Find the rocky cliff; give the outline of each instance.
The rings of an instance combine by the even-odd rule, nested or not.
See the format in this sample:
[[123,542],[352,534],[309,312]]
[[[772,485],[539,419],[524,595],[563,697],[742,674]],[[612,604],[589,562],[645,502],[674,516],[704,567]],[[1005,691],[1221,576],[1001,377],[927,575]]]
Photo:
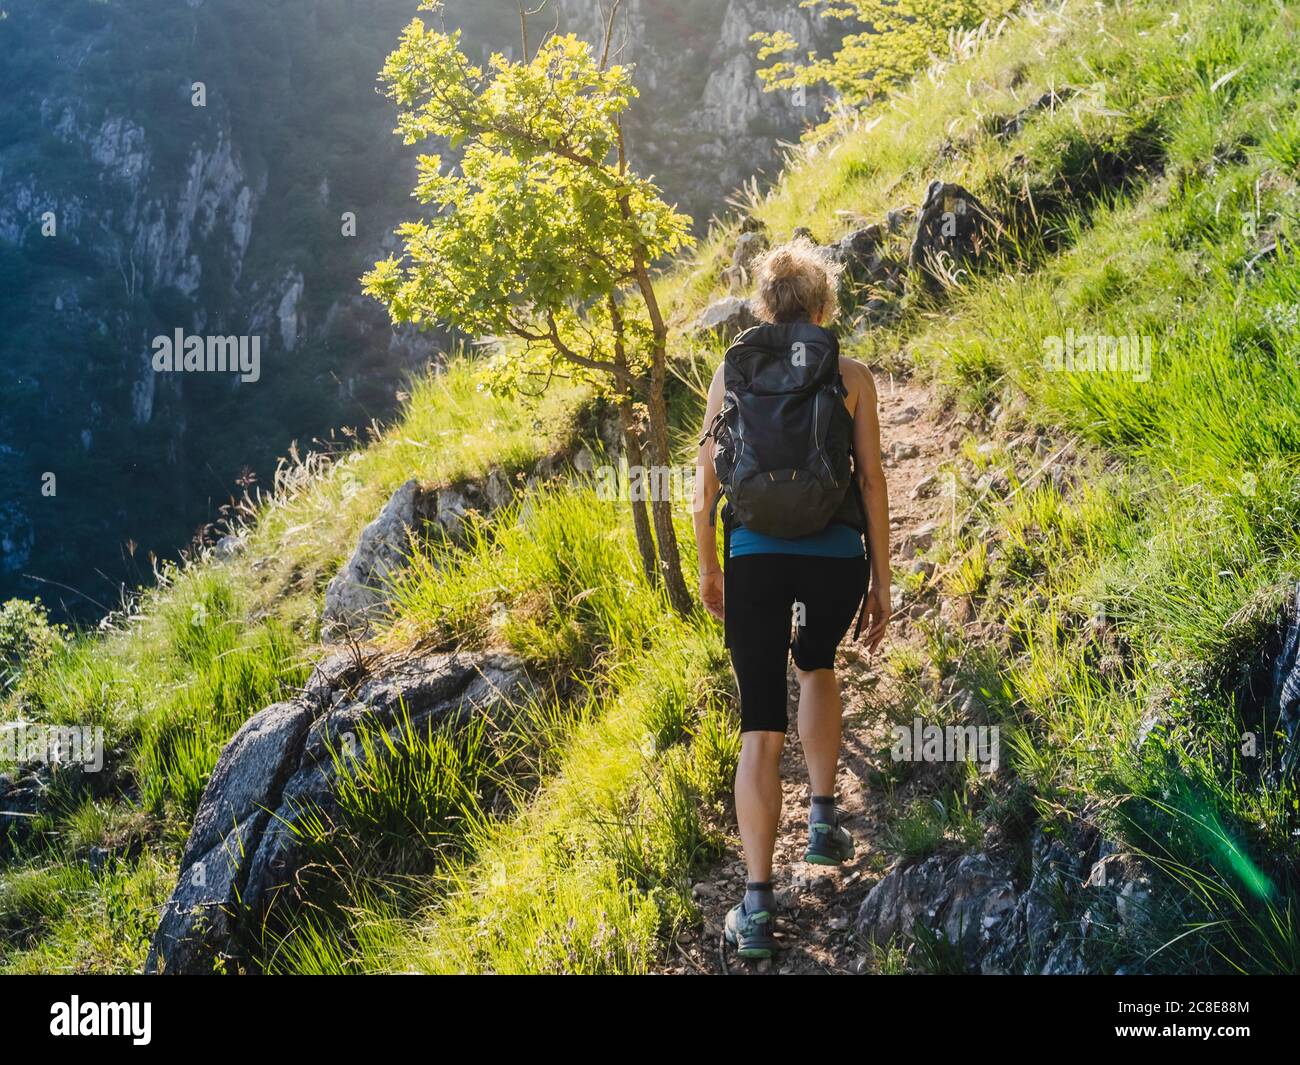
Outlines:
[[[408,213],[413,153],[393,138],[391,105],[375,91],[375,74],[416,5],[413,0],[289,0],[273,8],[248,0],[141,0],[137,3],[17,0],[0,23],[0,46],[8,57],[0,79],[0,520],[0,596],[40,594],[86,615],[116,604],[118,584],[148,577],[147,553],[172,554],[252,475],[265,479],[288,446],[390,414],[404,374],[435,356],[446,338],[392,330],[380,309],[359,297],[356,279],[389,245],[392,226]],[[618,34],[619,59],[634,64],[642,96],[629,130],[636,163],[701,223],[753,171],[774,169],[780,138],[794,138],[817,107],[760,91],[748,36],[754,29],[784,27],[808,38],[814,18],[771,0],[634,0],[624,10]],[[256,373],[158,371],[155,342],[173,337],[257,339]],[[469,51],[518,51],[517,6],[450,3],[444,17],[464,28]],[[563,0],[554,14],[563,28],[600,38],[598,4]],[[554,26],[549,12],[534,19],[537,35]]]

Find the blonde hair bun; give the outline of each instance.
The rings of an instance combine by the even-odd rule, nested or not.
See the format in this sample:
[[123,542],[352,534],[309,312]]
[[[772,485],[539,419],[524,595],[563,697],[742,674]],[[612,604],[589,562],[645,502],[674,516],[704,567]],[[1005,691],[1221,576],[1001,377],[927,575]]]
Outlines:
[[838,310],[837,290],[841,267],[830,260],[821,249],[806,237],[800,236],[767,252],[757,265],[755,308],[756,313],[767,322],[778,324],[819,319],[823,325],[832,322]]

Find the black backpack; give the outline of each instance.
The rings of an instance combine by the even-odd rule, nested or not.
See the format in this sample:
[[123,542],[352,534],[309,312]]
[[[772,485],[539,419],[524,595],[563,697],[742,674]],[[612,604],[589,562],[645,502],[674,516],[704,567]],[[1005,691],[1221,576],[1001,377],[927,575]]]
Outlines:
[[847,393],[839,371],[839,345],[833,333],[806,322],[752,327],[739,336],[724,355],[725,402],[704,437],[716,440],[714,466],[728,503],[722,512],[727,533],[737,523],[754,532],[781,538],[795,538],[817,533],[839,520],[865,533],[865,512],[853,470],[853,420],[843,403]]

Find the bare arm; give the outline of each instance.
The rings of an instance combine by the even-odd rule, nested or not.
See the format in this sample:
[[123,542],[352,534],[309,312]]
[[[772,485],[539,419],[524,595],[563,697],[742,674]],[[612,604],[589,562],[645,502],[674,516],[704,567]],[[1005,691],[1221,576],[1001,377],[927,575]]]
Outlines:
[[844,360],[847,366],[846,383],[856,397],[854,412],[854,448],[858,481],[865,505],[867,520],[867,541],[871,568],[867,608],[871,623],[866,635],[866,645],[873,650],[882,642],[891,611],[890,596],[891,574],[889,535],[890,531],[888,493],[881,458],[878,400],[872,375],[866,367],[855,361]]
[[[720,619],[723,617],[722,572],[718,559],[717,527],[713,520],[713,508],[720,486],[713,463],[714,441],[711,437],[704,440],[698,451],[694,497],[693,518],[699,568],[701,598],[710,614]],[[724,397],[723,368],[719,365],[710,385],[701,435],[705,434],[722,406]]]

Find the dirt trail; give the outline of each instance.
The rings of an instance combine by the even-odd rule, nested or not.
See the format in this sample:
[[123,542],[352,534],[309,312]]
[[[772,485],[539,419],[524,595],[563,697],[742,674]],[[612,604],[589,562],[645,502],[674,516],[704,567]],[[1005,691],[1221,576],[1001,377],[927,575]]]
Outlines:
[[[733,820],[729,826],[727,853],[692,890],[704,916],[704,927],[682,934],[659,971],[666,973],[856,973],[864,970],[867,950],[852,931],[861,902],[884,871],[886,858],[879,848],[886,806],[879,785],[871,782],[888,756],[889,740],[882,707],[906,697],[877,666],[889,649],[920,642],[912,620],[937,603],[933,591],[894,602],[894,620],[880,655],[873,661],[846,640],[837,662],[844,698],[844,743],[837,783],[837,800],[858,847],[854,860],[835,870],[802,862],[807,836],[808,781],[795,725],[797,686],[790,670],[790,722],[782,764],[784,802],[772,876],[778,899],[777,955],[768,962],[747,963],[719,945],[725,913],[743,894],[745,871]],[[907,535],[943,518],[946,501],[941,494],[913,490],[951,456],[966,433],[942,422],[929,390],[913,381],[893,380],[877,371],[883,453],[889,491],[895,573],[916,552]]]

